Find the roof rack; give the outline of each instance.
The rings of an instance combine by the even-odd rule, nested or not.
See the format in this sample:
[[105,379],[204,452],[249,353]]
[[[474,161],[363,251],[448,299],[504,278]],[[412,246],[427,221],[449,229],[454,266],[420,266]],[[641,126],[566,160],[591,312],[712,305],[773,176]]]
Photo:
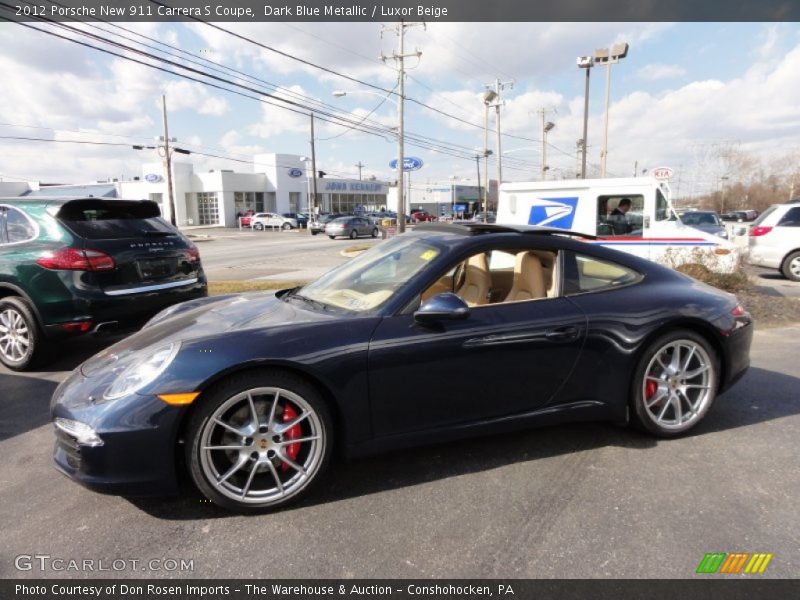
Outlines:
[[547,235],[560,235],[590,239],[598,239],[594,235],[562,229],[529,225],[513,225],[493,224],[476,222],[472,223],[447,223],[430,222],[417,225],[415,229],[421,231],[438,231],[444,233],[448,233],[464,235],[478,235],[496,233],[517,233]]

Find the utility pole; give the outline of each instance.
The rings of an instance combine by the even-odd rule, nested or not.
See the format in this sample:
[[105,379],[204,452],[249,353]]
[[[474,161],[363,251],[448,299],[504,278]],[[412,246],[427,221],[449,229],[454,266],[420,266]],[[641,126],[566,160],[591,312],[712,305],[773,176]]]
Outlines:
[[359,180],[362,180],[362,168],[367,165],[362,164],[360,161],[355,165],[358,168],[359,172],[359,177],[358,175]]
[[[514,81],[502,82],[496,77],[494,84],[494,104],[496,116],[496,153],[498,194],[502,179],[502,158],[500,108],[502,104],[501,93],[506,87],[513,89]],[[487,178],[488,180],[488,171]]]
[[585,85],[584,106],[583,129],[583,136],[581,146],[582,149],[580,177],[585,180],[586,176],[588,127],[589,96],[590,80],[590,71],[594,64],[594,60],[593,56],[584,56],[577,59],[578,67],[585,70]]
[[[481,192],[481,183],[480,160],[481,156],[477,153],[475,157],[476,160],[477,176],[478,196],[480,201],[482,195]],[[487,220],[487,213],[488,209],[484,201],[483,207],[484,215],[484,222],[488,221]]]
[[404,162],[404,130],[405,68],[404,59],[411,57],[420,57],[422,53],[418,49],[410,53],[404,53],[404,33],[406,28],[418,25],[425,27],[425,23],[406,23],[401,20],[395,27],[381,27],[381,37],[385,31],[394,31],[399,38],[399,51],[387,57],[381,53],[381,59],[384,63],[389,57],[398,64],[398,84],[399,88],[398,109],[398,141],[397,174],[398,205],[397,216],[397,233],[403,233],[405,229],[405,202],[403,184]]
[[310,142],[311,148],[312,170],[312,196],[311,207],[312,214],[318,214],[319,210],[317,204],[317,173],[316,166],[315,143],[314,114],[313,111],[310,115],[310,129],[311,137]]
[[163,137],[164,159],[164,164],[166,173],[168,196],[168,200],[170,215],[170,221],[173,226],[177,226],[176,213],[174,198],[171,164],[171,150],[169,145],[170,141],[168,130],[168,125],[166,103],[166,99],[164,94],[162,94],[162,107],[163,125],[164,133]]
[[542,180],[546,180],[546,173],[549,168],[547,164],[547,133],[554,128],[555,124],[546,120],[547,109],[543,108],[537,112],[541,115],[542,137],[542,157],[541,176]]

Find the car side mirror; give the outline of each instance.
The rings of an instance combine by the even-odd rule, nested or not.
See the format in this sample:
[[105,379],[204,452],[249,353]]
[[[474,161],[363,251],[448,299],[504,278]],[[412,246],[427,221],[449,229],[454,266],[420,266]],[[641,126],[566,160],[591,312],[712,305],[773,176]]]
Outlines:
[[733,234],[736,236],[742,236],[746,235],[747,231],[747,228],[742,226],[738,226],[733,229]]
[[414,319],[417,323],[424,324],[430,324],[445,320],[459,320],[466,319],[470,314],[470,309],[463,299],[451,292],[445,292],[434,296],[426,301],[414,314]]

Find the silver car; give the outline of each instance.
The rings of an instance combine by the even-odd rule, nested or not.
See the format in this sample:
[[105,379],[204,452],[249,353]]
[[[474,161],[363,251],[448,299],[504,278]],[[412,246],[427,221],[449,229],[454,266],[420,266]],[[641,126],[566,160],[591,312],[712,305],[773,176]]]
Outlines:
[[355,239],[360,236],[364,236],[369,235],[374,238],[378,236],[379,232],[378,227],[366,218],[354,216],[340,217],[329,222],[325,227],[325,234],[332,239],[341,236],[348,237],[351,239]]

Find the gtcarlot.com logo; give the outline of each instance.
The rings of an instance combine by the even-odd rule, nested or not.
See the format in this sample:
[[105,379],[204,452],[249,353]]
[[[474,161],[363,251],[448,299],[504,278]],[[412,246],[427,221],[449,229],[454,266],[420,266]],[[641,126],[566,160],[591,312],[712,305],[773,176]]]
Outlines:
[[699,574],[763,574],[773,557],[772,553],[730,553],[719,552],[715,553],[706,553],[696,571]]
[[57,557],[45,554],[22,554],[15,557],[14,566],[18,571],[65,572],[121,572],[130,571],[169,572],[194,571],[194,559],[157,558],[147,559],[125,558],[109,559]]

